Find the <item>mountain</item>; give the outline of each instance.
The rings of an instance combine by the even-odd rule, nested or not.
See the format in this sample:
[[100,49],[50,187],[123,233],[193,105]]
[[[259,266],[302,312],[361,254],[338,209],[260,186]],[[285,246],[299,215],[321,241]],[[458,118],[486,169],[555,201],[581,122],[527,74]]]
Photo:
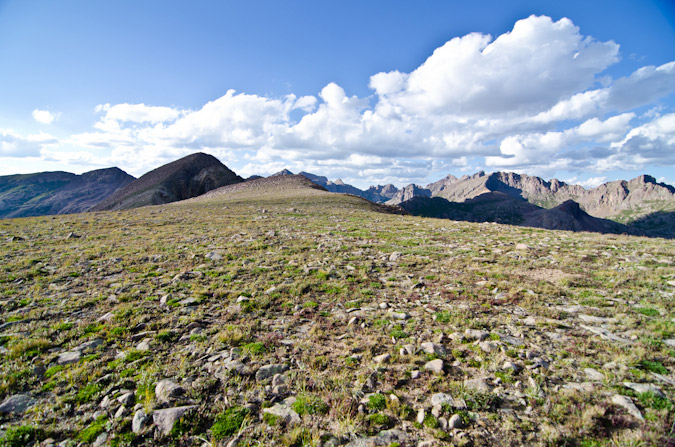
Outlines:
[[503,192],[487,192],[469,199],[463,202],[452,202],[439,196],[434,197],[416,196],[406,201],[402,202],[399,206],[411,214],[424,217],[432,217],[448,219],[457,221],[480,222],[493,222],[505,224],[542,228],[547,229],[622,234],[642,234],[641,231],[613,221],[594,217],[584,212],[576,202],[570,200],[552,209],[546,209],[530,203],[523,199],[519,199]]
[[[374,191],[372,186],[368,191],[364,191],[351,185],[345,183],[340,179],[331,182],[327,177],[314,174],[302,171],[298,175],[306,178],[312,182],[320,186],[329,192],[349,194],[364,198],[373,202],[380,203],[386,202],[389,198],[381,195]],[[271,175],[270,177],[287,176],[295,175],[289,169],[283,169],[283,170]],[[395,188],[392,184],[391,187]]]
[[128,209],[142,206],[163,204],[195,197],[222,186],[241,182],[244,180],[229,169],[213,156],[202,153],[195,153],[160,167],[145,174],[118,191],[90,210],[94,211]]
[[134,178],[118,168],[108,168],[91,171],[80,175],[64,172],[45,172],[30,174],[4,176],[0,177],[0,218],[7,218],[84,212],[104,200],[116,191],[132,182]]
[[[369,187],[364,193],[368,196],[376,197],[380,197],[382,202],[386,202],[388,200],[393,198],[399,190],[397,187],[392,184],[383,185],[373,186]],[[368,200],[373,200],[372,198]]]
[[420,187],[417,185],[411,184],[396,192],[392,198],[384,203],[391,205],[397,205],[401,203],[414,197],[431,197],[431,191],[425,188]]
[[[613,181],[588,190],[578,185],[571,185],[556,179],[548,181],[538,177],[508,172],[497,172],[488,174],[482,171],[472,175],[466,175],[458,178],[450,175],[423,188],[411,184],[387,203],[399,203],[415,196],[444,198],[452,202],[463,202],[487,193],[498,192],[517,199],[522,199],[540,207],[550,209],[562,204],[569,200],[577,202],[582,210],[594,217],[611,219],[620,223],[628,224],[639,221],[635,227],[656,234],[675,236],[675,228],[669,231],[670,213],[675,212],[675,188],[669,185],[657,182],[652,176],[643,175],[629,181]],[[658,220],[647,217],[654,213],[659,213]]]
[[648,175],[643,175],[629,181],[614,181],[603,184],[591,190],[584,191],[579,198],[580,205],[590,214],[595,216],[612,218],[623,222],[631,222],[642,217],[655,212],[667,210],[671,211],[675,210],[675,190],[673,186],[658,182],[652,177]]

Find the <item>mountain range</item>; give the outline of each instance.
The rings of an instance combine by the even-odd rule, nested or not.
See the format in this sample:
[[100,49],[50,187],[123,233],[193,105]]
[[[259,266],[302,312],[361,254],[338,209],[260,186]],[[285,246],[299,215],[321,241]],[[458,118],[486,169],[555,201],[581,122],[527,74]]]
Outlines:
[[75,213],[87,211],[107,197],[116,191],[133,182],[136,178],[117,168],[107,168],[88,172],[80,175],[64,172],[46,172],[31,174],[0,176],[0,218],[6,218]]
[[[547,181],[538,177],[509,172],[481,173],[459,177],[451,175],[425,186],[411,184],[400,189],[392,184],[375,186],[362,190],[339,179],[331,181],[327,177],[301,171],[298,176],[330,192],[355,195],[375,203],[393,206],[412,215],[477,222],[491,222],[562,230],[641,235],[675,238],[675,187],[656,181],[652,176],[642,175],[629,181],[612,181],[589,190],[554,179]],[[225,186],[265,179],[257,175],[244,180],[214,157],[203,153],[196,153],[157,168],[136,179],[117,168],[102,169],[79,175],[62,172],[48,172],[0,177],[0,218],[72,213],[91,211],[118,210],[169,203],[196,197]],[[285,169],[267,178],[295,175]]]

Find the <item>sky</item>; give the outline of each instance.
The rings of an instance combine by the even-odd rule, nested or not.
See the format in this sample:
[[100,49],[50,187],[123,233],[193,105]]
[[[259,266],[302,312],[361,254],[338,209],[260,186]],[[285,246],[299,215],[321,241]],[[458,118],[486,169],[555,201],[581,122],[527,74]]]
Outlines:
[[275,0],[220,1],[126,0],[0,0],[0,175],[60,170],[77,173],[116,166],[135,176],[197,151],[212,154],[241,176],[268,175],[285,168],[323,175],[362,187],[379,184],[425,185],[443,177],[502,170],[553,178],[592,187],[604,182],[647,174],[675,185],[675,3],[671,0],[518,1],[388,0],[295,1]]

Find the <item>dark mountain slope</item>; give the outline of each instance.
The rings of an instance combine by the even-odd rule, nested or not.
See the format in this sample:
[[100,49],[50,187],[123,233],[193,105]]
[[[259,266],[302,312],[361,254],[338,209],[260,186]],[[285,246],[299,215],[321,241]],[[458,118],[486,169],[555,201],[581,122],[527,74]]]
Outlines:
[[424,217],[433,217],[453,220],[475,222],[495,222],[499,223],[559,230],[580,231],[621,234],[641,234],[640,231],[612,221],[593,217],[584,212],[576,202],[570,200],[552,209],[545,209],[532,204],[522,199],[518,199],[503,192],[488,192],[462,202],[452,202],[440,197],[427,197],[417,196],[398,205],[411,214]]
[[126,209],[149,205],[155,205],[168,203],[195,197],[222,186],[242,182],[243,180],[214,157],[203,153],[196,153],[167,164],[145,174],[91,209],[93,211]]
[[80,175],[63,172],[46,172],[31,174],[6,176],[0,177],[0,217],[5,218],[84,212],[108,197],[116,191],[132,182],[134,178],[118,168],[109,168],[91,171]]

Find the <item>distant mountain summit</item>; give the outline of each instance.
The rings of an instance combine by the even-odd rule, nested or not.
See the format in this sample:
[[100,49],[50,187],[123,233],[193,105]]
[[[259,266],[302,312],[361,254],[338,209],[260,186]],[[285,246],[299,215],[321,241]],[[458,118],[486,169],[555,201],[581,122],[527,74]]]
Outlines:
[[195,197],[217,188],[227,185],[242,182],[242,178],[229,169],[213,156],[202,153],[195,153],[162,166],[143,175],[91,209],[93,211],[130,209],[142,206],[163,204]]
[[120,188],[125,186],[136,179],[118,168],[108,168],[91,171],[80,175],[64,172],[45,172],[20,175],[0,176],[0,218],[7,218],[85,212],[108,197]]

